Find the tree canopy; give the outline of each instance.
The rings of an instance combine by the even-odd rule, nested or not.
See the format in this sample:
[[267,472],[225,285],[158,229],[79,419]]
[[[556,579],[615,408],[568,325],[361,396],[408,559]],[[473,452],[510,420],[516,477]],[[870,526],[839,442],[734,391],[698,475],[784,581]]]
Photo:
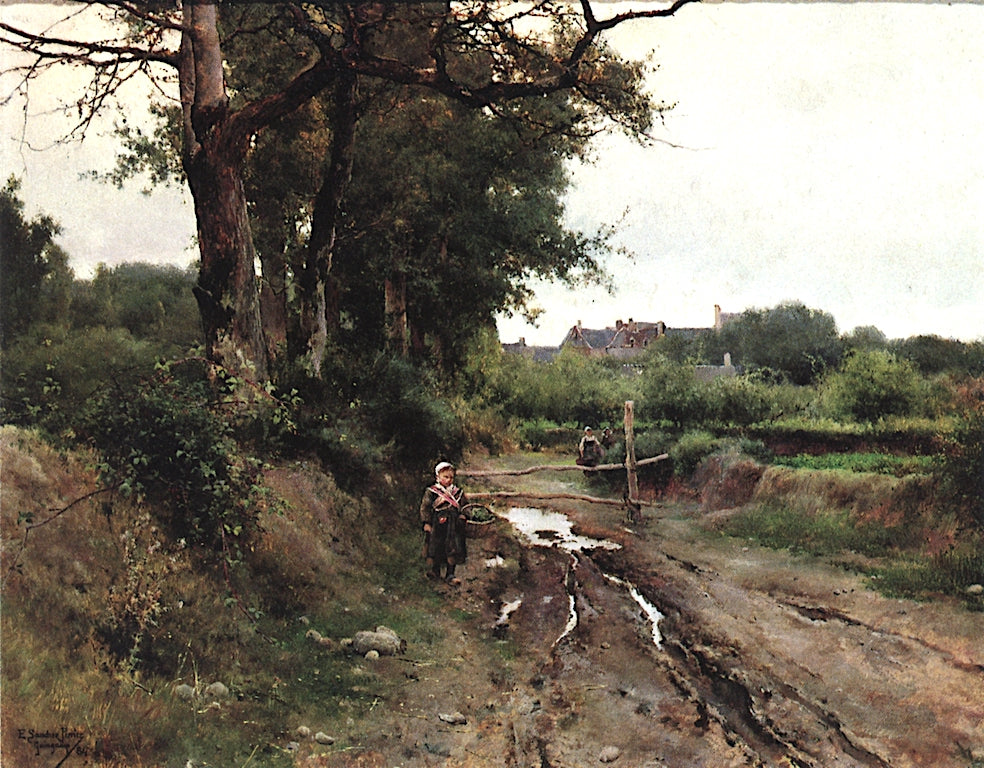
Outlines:
[[769,309],[748,309],[738,317],[726,323],[709,342],[719,353],[730,352],[735,363],[748,369],[770,371],[797,384],[806,384],[813,381],[832,365],[836,365],[841,355],[841,342],[833,316],[821,310],[812,309],[799,302],[788,302]]
[[59,226],[50,216],[43,214],[29,220],[24,217],[24,204],[19,198],[20,181],[12,176],[0,192],[0,271],[0,342],[5,349],[12,339],[24,332],[31,323],[52,317],[65,310],[67,305],[67,294],[72,278],[67,255],[54,241],[60,230]]
[[[641,68],[621,61],[600,44],[603,33],[629,20],[670,16],[691,0],[679,0],[663,8],[622,13],[600,20],[587,0],[578,5],[543,3],[523,6],[495,3],[257,3],[223,4],[195,0],[176,6],[109,1],[88,3],[89,10],[109,12],[120,33],[114,40],[66,39],[2,23],[0,40],[31,56],[19,72],[23,89],[57,63],[88,66],[95,73],[88,91],[70,102],[78,112],[80,133],[126,81],[139,74],[150,75],[161,89],[180,97],[181,168],[195,202],[201,260],[196,296],[204,327],[206,354],[216,363],[264,380],[268,375],[268,353],[254,264],[257,258],[246,185],[248,162],[263,133],[321,97],[332,135],[308,222],[310,234],[306,249],[289,265],[296,294],[293,351],[309,356],[314,374],[323,355],[333,312],[330,280],[344,193],[353,171],[360,88],[383,84],[421,88],[497,119],[538,126],[543,136],[558,134],[581,140],[613,124],[640,135],[648,128],[656,107],[642,89]],[[237,51],[262,52],[253,65],[262,67],[264,77],[246,78],[251,57],[233,55]],[[552,111],[530,106],[552,94],[565,94],[552,102]]]

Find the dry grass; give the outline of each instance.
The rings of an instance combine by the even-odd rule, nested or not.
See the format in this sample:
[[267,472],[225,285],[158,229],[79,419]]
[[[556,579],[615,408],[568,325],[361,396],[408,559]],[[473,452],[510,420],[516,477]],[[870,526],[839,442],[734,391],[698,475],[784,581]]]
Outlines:
[[[177,764],[232,764],[292,765],[290,754],[274,748],[291,723],[339,721],[372,704],[376,682],[353,678],[347,655],[309,642],[301,615],[334,641],[382,623],[417,641],[432,642],[432,614],[389,597],[394,580],[406,587],[407,566],[417,564],[417,536],[400,536],[401,529],[410,530],[410,505],[394,500],[386,536],[380,535],[378,506],[340,492],[329,476],[303,465],[275,468],[266,477],[271,511],[263,514],[263,529],[237,565],[208,552],[194,551],[168,539],[145,508],[98,491],[95,473],[85,465],[91,458],[60,454],[31,433],[7,427],[0,431],[3,597],[0,616],[3,640],[2,703],[4,765],[34,765],[30,743],[18,737],[19,729],[70,731],[84,736],[77,749],[86,749],[85,764],[108,767]],[[199,690],[219,679],[235,694],[218,709],[174,696],[174,687],[183,682]]]

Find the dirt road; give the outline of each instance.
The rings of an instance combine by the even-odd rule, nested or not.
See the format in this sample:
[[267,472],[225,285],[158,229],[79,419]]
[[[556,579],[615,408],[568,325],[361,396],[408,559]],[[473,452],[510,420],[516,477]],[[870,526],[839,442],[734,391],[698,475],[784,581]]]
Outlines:
[[[574,767],[611,763],[632,767],[817,766],[969,768],[984,765],[984,617],[945,603],[924,604],[885,598],[867,589],[858,577],[817,560],[762,549],[710,532],[692,507],[648,508],[643,524],[628,526],[620,509],[566,501],[550,505],[574,521],[578,534],[619,544],[617,549],[530,546],[503,522],[493,536],[474,541],[463,587],[444,596],[450,606],[471,618],[452,659],[420,667],[388,728],[395,741],[373,741],[374,751],[361,753],[358,765],[432,765]],[[505,490],[569,491],[581,481],[576,473],[496,481]],[[438,715],[454,711],[464,721],[450,724]],[[650,607],[661,613],[654,637]]]

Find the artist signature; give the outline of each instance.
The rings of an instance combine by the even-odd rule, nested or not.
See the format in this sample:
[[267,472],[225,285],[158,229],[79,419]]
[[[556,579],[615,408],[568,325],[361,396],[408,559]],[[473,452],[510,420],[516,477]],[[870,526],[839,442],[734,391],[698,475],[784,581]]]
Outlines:
[[53,757],[60,755],[61,759],[55,766],[62,766],[71,755],[85,756],[89,750],[85,744],[86,733],[80,729],[61,726],[55,729],[16,728],[18,739],[30,745],[36,756],[47,755]]

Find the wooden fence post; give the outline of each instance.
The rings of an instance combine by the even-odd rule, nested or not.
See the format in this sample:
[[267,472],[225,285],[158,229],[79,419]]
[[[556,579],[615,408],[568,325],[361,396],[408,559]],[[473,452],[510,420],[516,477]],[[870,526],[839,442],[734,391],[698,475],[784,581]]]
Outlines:
[[627,473],[628,489],[628,501],[630,505],[638,505],[638,481],[636,469],[636,458],[634,442],[634,401],[626,401],[624,408],[624,423],[626,450],[626,459],[625,464]]

